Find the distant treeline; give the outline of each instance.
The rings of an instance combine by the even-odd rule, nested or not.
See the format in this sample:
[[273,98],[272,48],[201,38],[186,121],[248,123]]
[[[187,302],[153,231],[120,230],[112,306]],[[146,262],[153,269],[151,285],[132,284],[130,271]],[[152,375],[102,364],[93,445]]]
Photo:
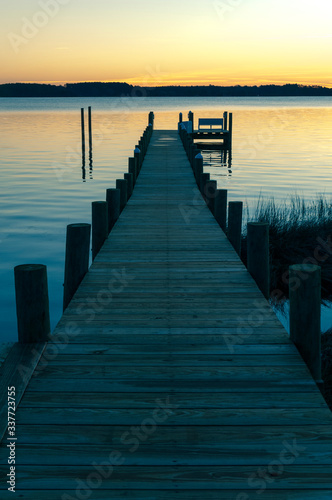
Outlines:
[[174,97],[178,96],[183,97],[236,97],[254,97],[261,96],[265,97],[286,96],[332,96],[332,89],[318,86],[307,86],[295,84],[277,85],[247,86],[216,86],[212,85],[204,86],[177,86],[147,87],[133,86],[126,83],[81,83],[67,84],[60,86],[45,84],[15,83],[0,85],[0,97],[122,97],[126,96],[135,97]]

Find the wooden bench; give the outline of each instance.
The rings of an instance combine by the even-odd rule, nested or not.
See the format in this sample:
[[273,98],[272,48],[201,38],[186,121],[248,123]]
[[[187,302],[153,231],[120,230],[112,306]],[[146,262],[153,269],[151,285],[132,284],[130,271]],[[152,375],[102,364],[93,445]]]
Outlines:
[[200,118],[199,121],[198,126],[198,130],[202,132],[206,131],[207,132],[219,132],[223,131],[223,119],[207,118]]

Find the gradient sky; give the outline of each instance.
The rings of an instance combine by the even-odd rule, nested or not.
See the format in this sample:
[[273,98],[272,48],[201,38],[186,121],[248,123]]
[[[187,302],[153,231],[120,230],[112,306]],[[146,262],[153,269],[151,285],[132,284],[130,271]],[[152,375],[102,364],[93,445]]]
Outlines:
[[1,66],[0,83],[15,82],[39,82],[60,83],[82,81],[123,81],[149,86],[173,84],[216,84],[221,85],[283,83],[315,84],[332,87],[332,0],[14,0],[8,1],[2,0],[0,8]]

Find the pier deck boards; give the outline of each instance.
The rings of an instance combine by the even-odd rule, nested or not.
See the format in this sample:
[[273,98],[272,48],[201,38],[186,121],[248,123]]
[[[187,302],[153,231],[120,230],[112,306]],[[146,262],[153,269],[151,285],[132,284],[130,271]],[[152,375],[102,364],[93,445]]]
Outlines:
[[[264,497],[269,500],[326,500],[332,497],[332,415],[298,352],[216,222],[196,189],[193,175],[177,134],[170,131],[155,131],[132,197],[63,316],[28,385],[17,411],[17,490],[23,500],[121,499],[168,500],[176,499],[223,500],[245,500]],[[6,462],[6,442],[0,450]]]

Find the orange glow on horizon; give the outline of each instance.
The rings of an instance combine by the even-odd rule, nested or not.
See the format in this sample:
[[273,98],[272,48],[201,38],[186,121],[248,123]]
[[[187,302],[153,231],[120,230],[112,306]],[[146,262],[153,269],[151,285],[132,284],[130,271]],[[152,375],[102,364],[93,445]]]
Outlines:
[[332,88],[332,82],[323,80],[319,81],[302,80],[304,81],[280,79],[271,80],[263,79],[256,81],[250,80],[236,81],[238,80],[223,81],[207,79],[202,76],[202,78],[192,79],[184,79],[180,77],[174,76],[162,82],[148,83],[142,78],[123,79],[115,80],[92,80],[70,81],[32,81],[10,82],[4,82],[7,83],[40,84],[62,86],[67,84],[86,83],[126,83],[133,86],[137,86],[145,88],[154,87],[181,86],[185,87],[196,86],[211,86],[222,87],[249,86],[247,87],[270,85],[282,86],[288,84],[294,84],[306,86],[316,86],[326,88]]
[[3,40],[2,67],[0,83],[22,82],[63,84],[81,82],[123,82],[144,87],[175,85],[212,85],[225,86],[270,84],[277,85],[290,84],[315,85],[332,88],[332,69],[330,63],[332,47],[332,36],[330,24],[332,5],[331,0],[316,0],[313,8],[312,0],[252,0],[248,1],[214,0],[169,0],[165,3],[161,0],[124,0],[120,3],[113,0],[84,0],[70,0],[58,6],[56,14],[41,13],[41,3],[34,0],[17,0],[4,6],[6,23],[0,28]]

